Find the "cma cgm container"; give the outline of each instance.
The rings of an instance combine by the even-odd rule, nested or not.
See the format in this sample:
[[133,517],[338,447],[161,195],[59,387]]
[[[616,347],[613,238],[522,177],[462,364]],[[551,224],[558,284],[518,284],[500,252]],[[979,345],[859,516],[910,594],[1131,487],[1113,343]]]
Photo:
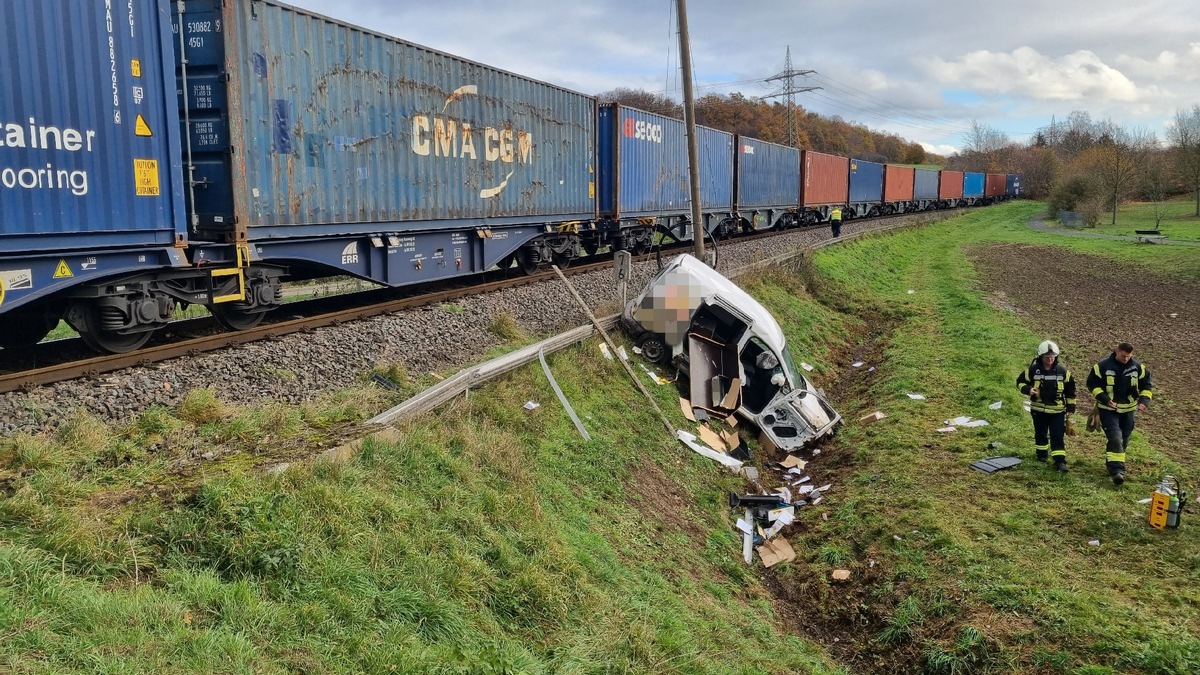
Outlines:
[[[598,208],[600,215],[616,219],[632,217],[686,215],[690,208],[688,154],[685,125],[682,121],[620,105],[601,106],[599,113],[598,184]],[[701,210],[706,213],[731,212],[733,197],[733,134],[703,127],[697,127],[701,202]]]
[[1006,179],[1006,195],[1010,198],[1016,198],[1022,194],[1022,187],[1021,176],[1014,174],[1007,174]]
[[[736,210],[746,212],[755,210],[795,208],[800,202],[800,149],[772,143],[745,136],[738,136],[736,140],[736,167],[735,204]],[[775,225],[775,222],[766,223],[755,222],[755,227]],[[742,217],[749,217],[749,213],[742,213]]]
[[[5,71],[0,80],[0,311],[6,311],[102,274],[120,273],[147,264],[184,265],[178,248],[186,244],[187,231],[182,198],[178,117],[174,104],[169,13],[158,2],[114,3],[108,13],[103,2],[90,1],[6,0],[0,8],[0,59]],[[5,314],[4,331],[18,328],[13,314]]]
[[963,184],[962,195],[964,199],[973,200],[981,199],[984,194],[985,180],[985,174],[981,173],[967,172],[963,174]]
[[849,194],[851,206],[856,217],[862,217],[870,214],[871,210],[877,210],[877,205],[882,201],[884,164],[875,163],[852,158],[850,162],[849,181]]
[[232,229],[253,239],[380,232],[392,227],[439,228],[584,219],[594,217],[593,182],[596,100],[591,97],[267,0],[188,0],[181,18],[186,67],[180,69],[182,99],[196,171],[195,208],[202,230],[215,238],[228,237]]
[[963,197],[963,192],[964,176],[963,172],[956,171],[942,170],[940,173],[940,178],[938,192],[938,199],[944,201],[957,201]]
[[802,177],[801,202],[804,207],[816,207],[846,204],[849,200],[849,158],[806,150],[802,154]]
[[918,207],[923,209],[928,207],[928,203],[938,199],[938,187],[939,171],[923,169],[916,169],[914,179],[914,192],[913,199],[918,203]]
[[914,194],[915,170],[910,167],[903,167],[891,165],[885,165],[884,178],[884,202],[891,204],[906,204],[913,200]]

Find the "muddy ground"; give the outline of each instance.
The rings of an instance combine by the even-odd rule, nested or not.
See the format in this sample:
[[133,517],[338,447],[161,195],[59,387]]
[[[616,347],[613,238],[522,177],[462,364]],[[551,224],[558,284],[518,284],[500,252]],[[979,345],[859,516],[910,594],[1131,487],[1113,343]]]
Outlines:
[[[1200,443],[1200,387],[1196,386],[1200,367],[1200,284],[1175,279],[1109,258],[1075,253],[1061,248],[1026,245],[988,245],[968,251],[979,276],[979,288],[995,306],[1015,313],[1044,339],[1055,339],[1063,350],[1063,359],[1078,381],[1080,412],[1087,414],[1093,407],[1093,398],[1084,385],[1088,369],[1123,340],[1135,345],[1134,356],[1150,370],[1154,384],[1154,403],[1148,411],[1137,414],[1137,427],[1150,435],[1152,444],[1178,463],[1194,463]],[[1033,354],[1037,345],[1013,345],[1015,351]],[[1136,470],[1137,457],[1130,458]]]

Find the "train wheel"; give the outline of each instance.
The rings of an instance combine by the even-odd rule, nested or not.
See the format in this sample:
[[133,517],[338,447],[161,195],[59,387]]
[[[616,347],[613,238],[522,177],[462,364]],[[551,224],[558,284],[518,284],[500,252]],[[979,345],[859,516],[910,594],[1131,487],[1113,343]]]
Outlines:
[[582,246],[584,251],[588,256],[592,256],[596,255],[601,247],[600,241],[583,241]]
[[517,259],[518,265],[523,273],[528,276],[536,273],[540,263],[535,249],[529,248],[522,248],[517,255]]
[[46,337],[58,324],[60,317],[60,312],[53,312],[40,309],[29,311],[16,311],[6,316],[6,324],[5,329],[0,335],[0,348],[7,349],[18,349],[33,346]]
[[239,303],[222,303],[209,306],[208,308],[218,323],[228,330],[237,331],[247,330],[256,327],[264,320],[265,311],[248,311]]
[[78,309],[82,314],[83,320],[80,325],[74,325],[83,340],[88,346],[97,351],[114,354],[127,353],[139,349],[148,342],[154,330],[125,333],[105,329],[100,318],[100,309],[95,304],[87,303]]
[[572,262],[573,259],[569,252],[556,252],[553,256],[553,262],[560,270],[564,270],[568,268]]

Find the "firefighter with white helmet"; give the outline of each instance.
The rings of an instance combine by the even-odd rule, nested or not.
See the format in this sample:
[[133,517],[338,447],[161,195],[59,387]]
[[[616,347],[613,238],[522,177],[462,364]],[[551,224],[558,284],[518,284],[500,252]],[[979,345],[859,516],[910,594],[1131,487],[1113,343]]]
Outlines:
[[1071,373],[1060,360],[1061,349],[1053,340],[1045,340],[1038,346],[1038,356],[1017,376],[1017,386],[1021,393],[1029,398],[1035,433],[1035,446],[1037,459],[1041,461],[1052,460],[1056,469],[1063,472],[1067,472],[1065,444],[1066,416],[1076,411],[1076,385]]

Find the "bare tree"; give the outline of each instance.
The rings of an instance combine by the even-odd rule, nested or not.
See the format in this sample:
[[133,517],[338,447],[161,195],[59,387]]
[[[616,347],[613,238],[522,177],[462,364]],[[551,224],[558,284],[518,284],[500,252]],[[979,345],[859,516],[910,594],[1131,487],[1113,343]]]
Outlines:
[[1154,134],[1144,129],[1129,130],[1110,121],[1097,124],[1098,137],[1096,145],[1082,153],[1080,157],[1081,162],[1092,170],[1102,186],[1107,208],[1111,210],[1112,217],[1111,224],[1116,225],[1117,208],[1139,184],[1142,178],[1145,159],[1149,151],[1157,147],[1157,140]]
[[1168,172],[1168,162],[1165,153],[1161,151],[1146,152],[1142,167],[1142,190],[1145,196],[1152,204],[1155,221],[1155,230],[1160,229],[1162,220],[1166,211],[1166,203],[1171,193],[1171,182]]
[[1168,132],[1173,151],[1175,168],[1187,188],[1195,193],[1196,199],[1196,215],[1200,216],[1200,104],[1196,104],[1189,110],[1180,110],[1176,112],[1174,124]]
[[964,170],[984,172],[999,171],[1007,166],[1010,153],[1016,148],[1007,135],[997,129],[974,120],[970,130],[964,134],[965,145],[959,156],[959,162]]

